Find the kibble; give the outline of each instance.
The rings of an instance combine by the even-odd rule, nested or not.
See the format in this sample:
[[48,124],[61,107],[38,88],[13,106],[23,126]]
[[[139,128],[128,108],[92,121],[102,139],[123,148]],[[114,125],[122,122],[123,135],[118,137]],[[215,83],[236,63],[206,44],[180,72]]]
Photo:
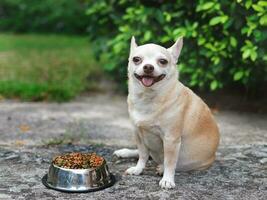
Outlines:
[[95,153],[83,153],[76,152],[72,153],[69,153],[64,155],[56,156],[53,160],[53,164],[63,168],[74,169],[82,169],[95,168],[102,165],[104,158],[100,156],[99,156]]

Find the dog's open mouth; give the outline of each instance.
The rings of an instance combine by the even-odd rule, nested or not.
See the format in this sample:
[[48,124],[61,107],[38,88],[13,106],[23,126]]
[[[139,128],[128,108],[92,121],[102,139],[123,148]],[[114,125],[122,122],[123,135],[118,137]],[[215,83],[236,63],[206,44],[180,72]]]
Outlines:
[[146,87],[150,87],[151,86],[155,83],[161,81],[166,75],[167,74],[162,74],[158,76],[144,75],[139,75],[135,73],[134,72],[135,77]]

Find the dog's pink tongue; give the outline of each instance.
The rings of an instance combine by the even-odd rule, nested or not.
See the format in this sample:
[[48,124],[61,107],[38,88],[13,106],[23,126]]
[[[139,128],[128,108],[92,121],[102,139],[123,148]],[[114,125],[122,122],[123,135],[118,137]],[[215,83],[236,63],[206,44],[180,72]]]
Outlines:
[[141,79],[143,85],[147,87],[151,86],[153,83],[153,78],[147,77],[143,77],[142,80]]

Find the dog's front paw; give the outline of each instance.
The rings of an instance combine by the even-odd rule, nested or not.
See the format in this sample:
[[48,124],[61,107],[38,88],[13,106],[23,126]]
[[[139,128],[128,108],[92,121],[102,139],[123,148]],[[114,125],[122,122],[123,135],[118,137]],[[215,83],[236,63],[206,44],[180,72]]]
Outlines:
[[125,174],[130,175],[140,175],[142,173],[143,169],[135,166],[136,167],[131,167],[126,170],[125,173]]
[[159,183],[159,186],[163,189],[171,189],[175,187],[175,185],[174,180],[168,179],[170,178],[165,178],[163,177]]

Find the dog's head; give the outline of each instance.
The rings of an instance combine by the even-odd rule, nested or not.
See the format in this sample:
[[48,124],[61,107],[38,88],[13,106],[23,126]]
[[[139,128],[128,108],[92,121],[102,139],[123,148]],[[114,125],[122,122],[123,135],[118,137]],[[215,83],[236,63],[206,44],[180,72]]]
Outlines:
[[155,87],[162,84],[167,80],[175,77],[177,80],[178,74],[176,64],[178,60],[183,44],[182,38],[179,38],[173,46],[167,49],[161,46],[154,44],[147,44],[139,46],[136,44],[134,36],[133,38],[132,36],[128,68],[128,74],[129,78],[140,83],[142,86],[147,88],[151,87]]

